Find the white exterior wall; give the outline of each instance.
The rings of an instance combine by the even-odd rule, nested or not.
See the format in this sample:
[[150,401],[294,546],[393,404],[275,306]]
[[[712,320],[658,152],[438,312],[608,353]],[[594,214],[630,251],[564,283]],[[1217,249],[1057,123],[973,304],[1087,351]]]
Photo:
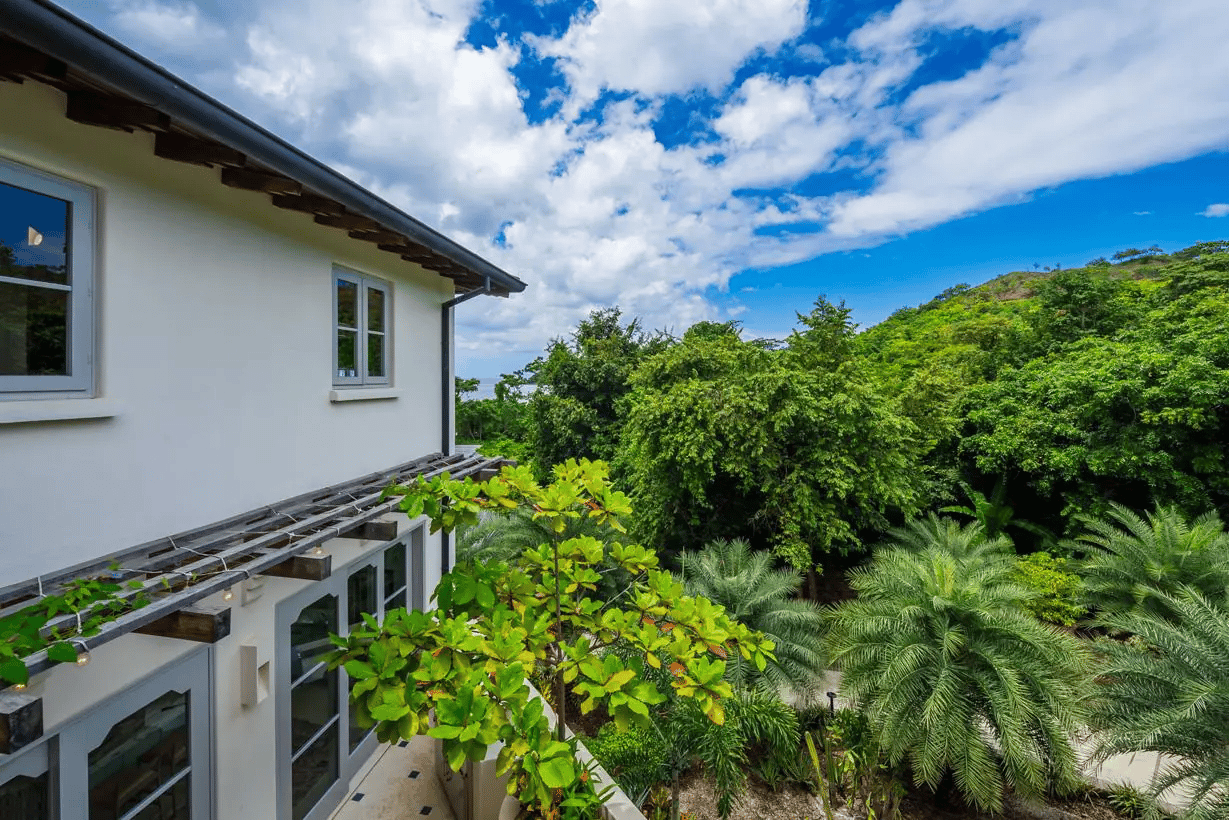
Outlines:
[[[0,83],[0,157],[91,186],[97,191],[96,363],[98,403],[116,407],[113,418],[0,424],[0,587],[440,450],[440,304],[451,297],[451,282],[297,213],[273,207],[267,195],[221,186],[219,171],[156,158],[150,134],[117,132],[74,123],[63,116],[65,97],[47,85]],[[393,285],[392,400],[331,403],[333,343],[332,308],[334,263],[387,280]],[[438,574],[438,540],[427,542],[427,590]]]

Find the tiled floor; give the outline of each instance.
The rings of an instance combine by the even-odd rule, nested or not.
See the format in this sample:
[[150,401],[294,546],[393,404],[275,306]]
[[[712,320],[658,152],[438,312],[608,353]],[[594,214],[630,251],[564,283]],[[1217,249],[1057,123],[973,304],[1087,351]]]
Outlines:
[[382,746],[373,757],[373,761],[357,785],[334,814],[331,820],[419,820],[424,817],[430,820],[456,820],[435,773],[434,741],[424,737],[417,737],[403,745]]

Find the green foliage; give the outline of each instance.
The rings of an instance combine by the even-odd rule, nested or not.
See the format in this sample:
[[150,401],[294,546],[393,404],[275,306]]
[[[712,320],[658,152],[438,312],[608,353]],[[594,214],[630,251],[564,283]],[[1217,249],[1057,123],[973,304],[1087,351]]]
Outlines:
[[1093,727],[1100,730],[1097,760],[1117,754],[1150,751],[1169,756],[1149,789],[1151,798],[1176,785],[1190,802],[1185,816],[1191,820],[1223,820],[1229,816],[1229,794],[1224,787],[1229,780],[1229,623],[1229,609],[1224,598],[1210,600],[1191,587],[1181,587],[1170,593],[1161,593],[1157,611],[1134,610],[1106,616],[1108,627],[1137,636],[1131,643],[1103,639],[1096,644],[1103,664],[1100,670],[1100,697],[1094,702]]
[[[29,677],[24,658],[45,649],[52,662],[76,662],[81,648],[70,639],[87,638],[97,634],[102,626],[128,612],[146,605],[149,599],[142,593],[124,595],[120,585],[105,578],[81,578],[65,583],[59,593],[41,597],[36,602],[0,619],[0,679],[10,684],[26,685]],[[65,630],[49,628],[47,624],[59,615],[76,615]],[[141,589],[142,583],[134,580],[129,586],[133,589]]]
[[586,740],[586,746],[605,771],[614,777],[623,791],[638,805],[644,801],[650,789],[664,778],[667,751],[665,743],[658,732],[634,725],[620,731],[614,723],[606,723],[596,735]]
[[[522,391],[529,383],[522,373],[504,374],[495,387],[493,399],[465,399],[465,395],[478,391],[479,379],[456,379],[455,427],[458,442],[490,442],[494,447],[506,449],[511,445],[517,446],[526,437],[529,416],[528,403]],[[512,452],[501,452],[491,454],[517,457]]]
[[748,772],[753,771],[774,788],[800,774],[797,767],[800,735],[796,712],[769,689],[737,687],[726,703],[726,721],[719,725],[705,719],[695,702],[677,698],[668,702],[657,723],[667,745],[667,767],[675,775],[688,767],[692,761],[699,760],[713,780],[718,797],[717,811],[722,818],[730,817],[736,797],[745,790]]
[[1004,535],[989,537],[980,521],[962,525],[952,519],[940,517],[931,512],[927,517],[910,520],[903,526],[889,530],[889,538],[883,546],[919,553],[941,550],[965,561],[988,556],[992,558],[1001,557],[1011,549],[1011,541]]
[[1155,801],[1147,794],[1126,782],[1110,786],[1106,795],[1107,802],[1116,813],[1131,820],[1153,820],[1160,815]]
[[545,354],[525,368],[539,389],[530,397],[528,440],[534,461],[540,466],[561,463],[570,458],[614,459],[625,415],[624,398],[629,391],[629,378],[644,358],[667,347],[668,339],[660,334],[645,334],[636,320],[621,325],[621,311],[616,307],[591,312],[588,318],[580,323],[569,341],[558,339],[551,343]]
[[[506,468],[488,482],[456,481],[445,475],[386,490],[386,495],[401,495],[400,508],[412,518],[427,514],[433,531],[477,524],[483,511],[510,513],[524,507],[547,528],[545,540],[524,550],[513,564],[464,564],[442,578],[433,596],[438,608],[427,612],[393,610],[380,625],[366,615],[365,626],[335,640],[339,649],[330,656],[331,667],[343,666],[356,683],[351,694],[360,726],[374,726],[382,742],[424,734],[441,740],[443,755],[453,769],[484,756],[491,743],[502,742],[496,771],[509,774],[509,792],[542,810],[559,810],[561,796],[581,778],[571,744],[563,738],[568,690],[582,699],[582,713],[603,705],[620,728],[650,723],[650,710],[666,698],[645,669],[669,669],[666,688],[718,725],[725,721],[724,699],[732,695],[722,658],[736,652],[759,668],[771,657],[772,644],[728,618],[719,606],[687,595],[670,575],[657,569],[657,555],[641,546],[587,536],[568,537],[569,524],[583,518],[619,534],[630,508],[627,498],[610,485],[605,464],[571,461],[555,468],[552,484],[540,486],[526,467]],[[615,606],[592,598],[603,562],[609,558],[632,579]],[[534,669],[553,691],[560,719],[552,733],[541,698],[532,695],[525,679]],[[639,655],[629,662],[605,649],[620,642],[631,645]]]
[[1138,609],[1160,617],[1168,617],[1167,598],[1182,586],[1190,586],[1213,600],[1224,600],[1229,592],[1229,536],[1216,512],[1209,512],[1190,522],[1175,507],[1159,507],[1145,518],[1120,505],[1112,505],[1108,521],[1086,516],[1082,518],[1086,531],[1077,539],[1092,548],[1082,568],[1088,606],[1105,616]]
[[1084,585],[1079,575],[1067,571],[1067,558],[1056,557],[1047,552],[1041,551],[1017,558],[1015,572],[1015,581],[1036,595],[1024,603],[1025,608],[1042,622],[1071,627],[1086,614],[1087,608],[1081,604],[1084,596]]
[[847,803],[847,807],[871,820],[891,820],[896,814],[905,791],[901,782],[899,769],[887,760],[876,733],[866,713],[856,709],[843,709],[836,712],[828,723],[826,743],[841,750],[835,762],[832,777]]
[[801,575],[795,570],[773,570],[773,559],[766,553],[752,551],[745,540],[711,542],[698,552],[681,554],[682,579],[689,594],[697,595],[721,604],[731,617],[770,638],[774,643],[775,660],[769,661],[762,672],[736,658],[727,667],[727,678],[736,684],[753,685],[762,679],[780,691],[807,692],[826,667],[826,656],[821,633],[823,621],[817,606],[809,601],[793,599],[801,584]]
[[913,507],[916,497],[916,457],[921,448],[916,428],[874,389],[853,352],[854,328],[847,309],[820,301],[783,348],[740,340],[731,332],[688,332],[677,344],[645,360],[632,377],[633,391],[624,436],[623,462],[641,514],[637,524],[646,541],[694,547],[712,539],[743,536],[771,543],[774,552],[798,569],[810,569],[825,552],[857,546],[859,529],[883,526],[886,511]]
[[965,482],[959,483],[969,501],[971,506],[947,506],[940,508],[939,512],[954,512],[973,517],[981,526],[987,537],[992,539],[1004,536],[1009,526],[1024,530],[1038,536],[1045,542],[1052,542],[1054,537],[1052,533],[1031,523],[1014,518],[1014,509],[1006,503],[1006,479],[1001,477],[996,481],[990,498],[972,488]]
[[888,549],[878,552],[869,567],[852,573],[851,584],[860,597],[832,611],[830,645],[843,674],[842,690],[847,698],[863,705],[889,766],[909,762],[916,783],[937,787],[949,771],[966,800],[981,810],[999,811],[1006,784],[1025,797],[1070,788],[1078,781],[1071,739],[1079,728],[1087,678],[1087,653],[1075,639],[1039,623],[1023,610],[1030,593],[1013,582],[1014,556],[981,550],[962,558],[940,548],[921,550]]

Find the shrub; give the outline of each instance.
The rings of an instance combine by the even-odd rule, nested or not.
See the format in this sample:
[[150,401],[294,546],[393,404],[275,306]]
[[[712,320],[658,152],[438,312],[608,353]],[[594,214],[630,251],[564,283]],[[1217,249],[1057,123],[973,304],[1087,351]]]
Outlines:
[[1046,552],[1036,552],[1017,559],[1015,571],[1015,580],[1024,587],[1036,593],[1036,597],[1024,603],[1025,609],[1043,622],[1072,627],[1088,610],[1078,603],[1084,593],[1084,585],[1079,576],[1066,570],[1067,559],[1053,556]]
[[631,724],[626,731],[621,731],[612,723],[607,723],[592,737],[586,740],[585,745],[605,770],[615,779],[626,794],[637,804],[643,802],[649,790],[661,780],[666,760],[666,745],[657,732]]

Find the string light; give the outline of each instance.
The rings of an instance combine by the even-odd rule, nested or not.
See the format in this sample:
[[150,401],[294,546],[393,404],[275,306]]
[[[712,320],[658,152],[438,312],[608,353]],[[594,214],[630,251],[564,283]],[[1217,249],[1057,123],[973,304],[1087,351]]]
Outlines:
[[233,587],[227,587],[224,591],[222,597],[223,601],[229,601],[233,600],[234,596]]
[[82,641],[80,642],[81,648],[81,652],[78,653],[76,660],[76,664],[81,667],[88,665],[91,658],[86,642]]
[[311,550],[311,554],[318,557],[326,554],[324,549],[322,545],[318,544]]
[[27,684],[23,683],[14,683],[11,688],[15,691],[21,691],[27,689]]

